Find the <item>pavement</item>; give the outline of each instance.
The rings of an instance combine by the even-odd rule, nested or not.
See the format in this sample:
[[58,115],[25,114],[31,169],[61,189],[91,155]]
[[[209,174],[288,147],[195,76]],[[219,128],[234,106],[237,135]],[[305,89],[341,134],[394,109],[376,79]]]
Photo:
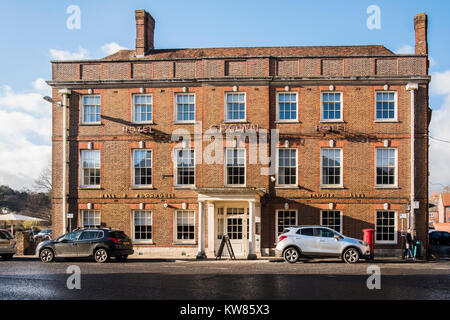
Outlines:
[[[336,260],[311,260],[290,265],[278,259],[246,260],[214,260],[130,259],[124,263],[112,260],[108,263],[100,264],[87,260],[61,261],[45,264],[32,257],[16,257],[11,261],[0,261],[0,299],[7,300],[75,299],[100,300],[156,299],[223,300],[250,300],[261,299],[268,300],[325,299],[450,299],[450,261],[442,260],[430,262],[403,262],[399,259],[385,258],[370,262],[362,262],[352,265],[346,264]],[[68,289],[67,283],[75,284],[73,266],[80,267],[80,289]],[[373,277],[373,270],[379,270],[379,289],[369,289],[367,283],[377,284]]]

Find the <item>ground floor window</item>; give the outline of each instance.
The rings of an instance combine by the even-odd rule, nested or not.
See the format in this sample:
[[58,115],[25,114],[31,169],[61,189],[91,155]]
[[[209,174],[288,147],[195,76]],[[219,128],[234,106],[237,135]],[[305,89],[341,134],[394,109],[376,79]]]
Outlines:
[[135,210],[133,212],[134,232],[133,237],[135,241],[152,241],[152,211],[146,210]]
[[393,243],[393,244],[397,243],[397,230],[396,211],[376,211],[376,233],[375,238],[377,243]]
[[86,228],[90,228],[101,227],[100,212],[99,210],[81,210],[81,222],[83,227]]
[[195,240],[195,211],[179,210],[176,213],[176,240],[178,241],[185,242],[183,241],[191,242]]
[[342,233],[342,213],[341,211],[331,210],[323,210],[325,211],[321,211],[321,225],[327,227],[328,227],[340,233]]
[[276,236],[278,236],[282,233],[284,229],[288,227],[292,227],[297,225],[297,211],[295,210],[278,210],[276,213]]

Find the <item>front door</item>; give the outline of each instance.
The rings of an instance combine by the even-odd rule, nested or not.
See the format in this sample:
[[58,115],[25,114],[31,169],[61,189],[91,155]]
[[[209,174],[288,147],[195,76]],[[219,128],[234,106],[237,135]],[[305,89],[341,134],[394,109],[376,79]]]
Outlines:
[[[220,244],[223,235],[228,234],[235,256],[240,257],[246,257],[248,241],[248,219],[247,208],[226,207],[224,208],[217,208],[217,239],[216,252]],[[229,255],[228,251],[225,247],[222,255],[227,256]]]

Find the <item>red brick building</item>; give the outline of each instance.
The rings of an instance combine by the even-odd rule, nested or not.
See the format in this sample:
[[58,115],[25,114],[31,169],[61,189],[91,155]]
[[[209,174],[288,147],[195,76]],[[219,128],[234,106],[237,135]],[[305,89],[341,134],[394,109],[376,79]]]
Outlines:
[[[410,225],[415,226],[417,238],[427,244],[428,172],[428,127],[430,119],[428,92],[430,77],[428,73],[427,18],[423,13],[415,17],[416,54],[398,55],[382,46],[205,48],[201,49],[154,49],[154,19],[146,11],[138,10],[136,14],[137,37],[135,50],[122,50],[103,59],[83,61],[53,61],[53,80],[48,82],[53,88],[53,98],[64,106],[53,105],[53,231],[58,236],[69,227],[103,225],[124,230],[134,239],[136,252],[164,256],[194,256],[200,253],[213,258],[224,233],[229,235],[237,256],[250,257],[272,254],[278,234],[284,227],[303,224],[323,224],[352,237],[363,238],[362,229],[376,228],[376,250],[381,253],[401,248],[400,231]],[[279,135],[269,134],[267,142],[276,143],[274,149],[262,139],[252,144],[251,138],[220,141],[226,130],[236,133],[257,134],[259,140],[267,129]],[[224,161],[207,162],[203,154],[212,150],[212,140],[216,142],[213,154]],[[173,141],[174,130],[187,134],[191,141]],[[271,164],[259,159],[271,156],[274,172],[261,172]],[[415,209],[415,220],[407,211],[412,199]],[[257,148],[258,161],[250,161],[255,154],[254,144]],[[69,221],[65,217],[70,211],[75,217]],[[217,134],[213,140],[208,132]]]

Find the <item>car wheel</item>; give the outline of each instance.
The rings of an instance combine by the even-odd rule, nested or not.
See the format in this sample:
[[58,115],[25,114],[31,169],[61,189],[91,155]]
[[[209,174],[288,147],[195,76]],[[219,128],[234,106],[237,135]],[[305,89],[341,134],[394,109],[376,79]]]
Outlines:
[[54,255],[53,251],[50,249],[46,248],[41,251],[39,256],[40,256],[41,261],[45,263],[53,262],[55,258]]
[[101,249],[97,249],[94,253],[94,257],[95,261],[99,263],[103,263],[109,260],[109,254],[107,250],[103,248],[99,248]]
[[129,255],[124,255],[120,256],[118,256],[115,258],[119,261],[124,262],[127,260],[128,256]]
[[3,260],[10,261],[8,260],[12,260],[13,256],[13,254],[7,254],[9,255],[4,255],[2,256]]
[[358,262],[360,255],[359,251],[355,248],[349,248],[345,250],[343,254],[343,260],[347,263],[352,264]]
[[284,251],[283,256],[286,262],[287,261],[289,263],[296,263],[299,259],[300,255],[298,250],[297,249],[293,247],[289,247]]

